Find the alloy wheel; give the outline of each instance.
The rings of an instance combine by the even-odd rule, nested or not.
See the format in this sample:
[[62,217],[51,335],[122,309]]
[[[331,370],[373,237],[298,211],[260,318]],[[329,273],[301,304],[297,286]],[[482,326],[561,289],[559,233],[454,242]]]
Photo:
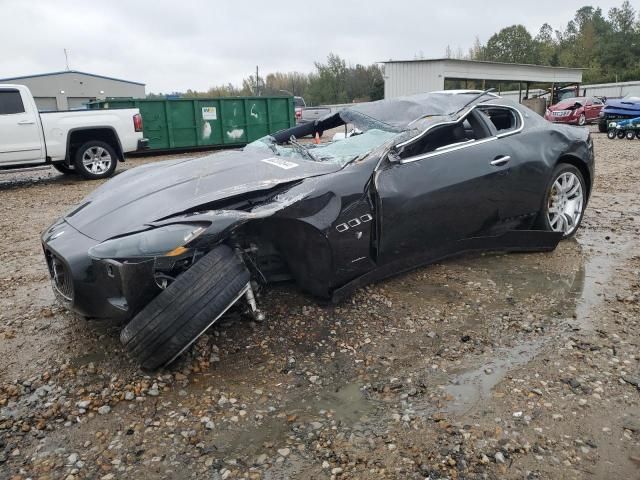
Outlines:
[[584,195],[582,183],[575,173],[565,171],[558,176],[552,186],[548,201],[547,210],[547,216],[550,226],[553,231],[560,232],[567,236],[573,233],[580,222],[583,213]]
[[82,158],[82,162],[87,171],[97,175],[105,173],[110,167],[112,162],[112,158],[108,151],[104,148],[99,146],[93,146],[84,151]]

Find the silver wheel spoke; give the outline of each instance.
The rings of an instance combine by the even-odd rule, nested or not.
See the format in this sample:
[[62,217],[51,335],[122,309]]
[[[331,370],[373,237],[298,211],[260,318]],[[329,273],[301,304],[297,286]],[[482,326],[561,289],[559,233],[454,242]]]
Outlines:
[[575,185],[567,192],[567,197],[571,198],[578,193],[581,192],[581,186],[579,183]]

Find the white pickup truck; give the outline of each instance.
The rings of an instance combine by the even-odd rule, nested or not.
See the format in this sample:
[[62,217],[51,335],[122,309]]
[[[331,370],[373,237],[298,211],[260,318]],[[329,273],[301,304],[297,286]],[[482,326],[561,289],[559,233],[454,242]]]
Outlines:
[[110,177],[115,170],[117,161],[123,161],[126,153],[147,148],[148,140],[143,137],[142,119],[138,109],[90,110],[39,113],[32,95],[27,87],[20,85],[0,84],[0,169],[21,168],[50,164],[59,171],[66,174],[79,174],[88,179],[96,179]]

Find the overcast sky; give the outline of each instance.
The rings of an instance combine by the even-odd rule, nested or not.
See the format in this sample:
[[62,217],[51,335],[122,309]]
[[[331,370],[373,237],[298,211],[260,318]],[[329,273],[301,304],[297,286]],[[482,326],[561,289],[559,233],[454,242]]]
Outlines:
[[540,0],[529,2],[515,0],[484,2],[462,0],[435,2],[417,0],[319,1],[237,0],[233,1],[195,0],[132,0],[86,1],[64,0],[0,0],[3,21],[0,31],[0,78],[62,70],[66,67],[63,48],[69,49],[71,69],[147,83],[147,92],[166,92],[190,89],[206,90],[210,86],[231,82],[237,85],[260,65],[261,75],[275,71],[313,71],[313,61],[324,59],[332,51],[352,63],[369,63],[390,59],[411,59],[421,53],[427,58],[443,57],[447,44],[455,51],[459,45],[466,51],[477,35],[483,43],[500,28],[517,23],[524,24],[534,35],[545,21],[555,28],[564,28],[579,7],[586,5],[600,6],[605,14],[613,6],[619,6],[623,0],[590,3],[586,0]]

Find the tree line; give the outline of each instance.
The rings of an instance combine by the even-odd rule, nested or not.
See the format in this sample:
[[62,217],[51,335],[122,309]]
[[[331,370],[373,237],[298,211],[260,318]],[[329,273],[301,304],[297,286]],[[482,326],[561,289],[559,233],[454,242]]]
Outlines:
[[[377,64],[365,65],[347,65],[346,61],[337,55],[332,53],[327,58],[326,62],[315,62],[315,71],[308,74],[297,72],[280,72],[270,73],[264,77],[252,75],[244,79],[241,86],[236,86],[230,83],[226,85],[214,86],[205,91],[188,90],[184,92],[172,94],[184,98],[199,98],[262,95],[291,95],[303,97],[308,105],[332,104],[379,100],[384,97],[384,84],[382,67]],[[164,94],[149,94],[147,98],[155,98],[164,97]]]
[[573,19],[569,21],[564,29],[555,29],[548,23],[543,24],[538,33],[534,36],[522,25],[511,25],[492,35],[484,45],[477,39],[472,47],[464,54],[459,47],[455,53],[449,46],[445,53],[447,57],[513,63],[537,64],[541,65],[585,68],[582,80],[586,83],[599,83],[640,80],[640,17],[629,1],[625,0],[620,7],[611,8],[605,16],[600,8],[585,6],[577,10]]

